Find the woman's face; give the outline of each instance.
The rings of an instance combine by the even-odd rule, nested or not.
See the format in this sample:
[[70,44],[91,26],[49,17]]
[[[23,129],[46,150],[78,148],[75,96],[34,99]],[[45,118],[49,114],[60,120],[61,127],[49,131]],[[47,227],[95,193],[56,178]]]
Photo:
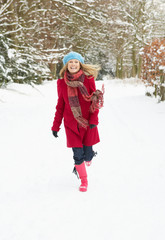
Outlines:
[[80,63],[77,59],[73,59],[69,61],[68,62],[68,71],[72,74],[77,73],[80,69]]

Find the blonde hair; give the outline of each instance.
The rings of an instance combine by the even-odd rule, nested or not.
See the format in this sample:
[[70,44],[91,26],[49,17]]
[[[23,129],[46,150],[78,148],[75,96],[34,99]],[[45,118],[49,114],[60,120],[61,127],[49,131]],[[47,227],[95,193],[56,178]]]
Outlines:
[[[101,68],[99,65],[83,64],[80,62],[80,69],[82,69],[85,74],[85,75],[89,76],[93,76],[95,80],[97,78],[99,71]],[[68,67],[68,64],[66,64],[60,71],[60,77],[63,78],[64,76],[64,74]]]

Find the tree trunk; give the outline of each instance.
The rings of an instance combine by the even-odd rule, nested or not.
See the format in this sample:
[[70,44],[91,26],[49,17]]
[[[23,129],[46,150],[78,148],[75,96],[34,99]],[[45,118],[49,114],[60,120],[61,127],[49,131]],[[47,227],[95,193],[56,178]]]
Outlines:
[[140,55],[139,57],[138,70],[137,74],[139,79],[140,77],[141,79],[141,75],[142,61],[142,57]]
[[[13,41],[15,48],[16,49],[18,48],[18,44],[17,33],[13,31],[17,30],[16,29],[15,25],[12,25],[12,24],[8,26],[8,30],[11,31],[10,36],[10,37]],[[14,0],[9,6],[8,8],[11,13],[11,15],[12,21],[10,22],[15,22],[17,18],[15,15],[16,14],[17,14],[14,8]]]
[[49,63],[48,66],[49,64],[49,68],[51,72],[52,77],[55,78],[56,78],[57,74],[57,64],[55,63]]
[[116,66],[116,77],[119,78],[119,57],[117,57]]
[[136,77],[137,73],[137,68],[136,59],[136,55],[135,44],[133,44],[132,55],[132,77]]
[[122,59],[119,55],[117,58],[116,67],[116,77],[122,79],[123,77],[123,57]]
[[160,81],[161,83],[160,89],[160,93],[161,101],[164,101],[165,99],[165,88],[163,84],[164,84],[165,80],[165,74],[164,76],[163,71],[161,71]]

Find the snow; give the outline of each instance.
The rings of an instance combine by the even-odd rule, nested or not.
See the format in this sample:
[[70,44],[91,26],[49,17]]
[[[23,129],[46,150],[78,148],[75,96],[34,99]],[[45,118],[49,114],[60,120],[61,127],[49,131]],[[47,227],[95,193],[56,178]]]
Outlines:
[[164,71],[162,72],[165,72],[165,66],[160,66],[159,69]]
[[[0,89],[0,144],[1,148],[0,169],[0,240],[50,240],[54,239],[65,240],[85,239],[122,240],[165,240],[165,234],[165,160],[164,136],[165,130],[165,102],[158,104],[156,99],[145,96],[145,86],[137,81],[104,80],[105,90],[105,107],[100,111],[100,120],[99,129],[101,140],[93,149],[98,152],[91,166],[87,168],[89,179],[89,187],[86,193],[78,192],[79,181],[72,172],[73,167],[72,150],[66,147],[65,133],[63,126],[59,133],[59,138],[55,139],[51,133],[51,128],[57,99],[56,90],[56,81],[46,82],[41,85],[30,85],[9,84],[7,89]],[[101,89],[102,81],[97,81],[97,87]]]
[[8,51],[8,56],[10,59],[15,57],[16,51],[17,50],[9,48]]

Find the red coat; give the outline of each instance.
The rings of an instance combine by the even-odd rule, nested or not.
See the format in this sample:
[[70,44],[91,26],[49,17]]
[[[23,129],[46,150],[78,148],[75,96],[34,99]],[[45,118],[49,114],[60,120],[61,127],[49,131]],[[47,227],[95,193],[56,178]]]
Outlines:
[[[58,101],[56,106],[56,110],[53,124],[52,129],[52,131],[59,131],[62,120],[64,117],[64,125],[66,134],[67,142],[67,147],[83,147],[83,145],[87,146],[91,146],[99,142],[100,141],[97,127],[91,129],[88,127],[85,129],[81,127],[78,128],[78,124],[72,113],[69,103],[67,91],[67,86],[64,80],[65,79],[58,79],[57,82],[58,97]],[[98,116],[99,110],[95,110],[95,112],[91,114],[89,110],[91,102],[89,102],[85,101],[80,92],[78,88],[78,95],[80,106],[81,106],[82,116],[89,121],[89,124],[93,124],[98,125]],[[86,75],[84,82],[84,84],[87,89],[89,94],[90,94],[96,90],[96,88],[94,78],[88,78]]]

